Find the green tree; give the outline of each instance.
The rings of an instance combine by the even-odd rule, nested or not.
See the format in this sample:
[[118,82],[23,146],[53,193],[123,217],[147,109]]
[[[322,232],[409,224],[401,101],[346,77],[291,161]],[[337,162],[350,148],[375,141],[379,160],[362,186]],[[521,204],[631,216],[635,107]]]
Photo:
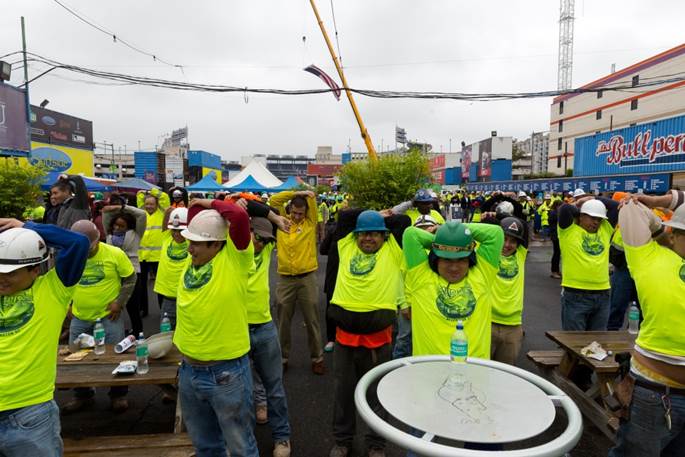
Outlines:
[[41,195],[41,182],[45,175],[43,167],[26,164],[19,164],[16,160],[9,158],[0,158],[0,198],[0,217],[8,217],[22,219],[25,211],[36,206]]
[[412,149],[405,155],[382,155],[376,162],[368,160],[349,162],[340,169],[340,183],[343,191],[350,193],[352,197],[351,204],[357,207],[379,210],[391,207],[403,201],[411,199],[417,190],[430,181],[430,172],[427,158],[418,149]]

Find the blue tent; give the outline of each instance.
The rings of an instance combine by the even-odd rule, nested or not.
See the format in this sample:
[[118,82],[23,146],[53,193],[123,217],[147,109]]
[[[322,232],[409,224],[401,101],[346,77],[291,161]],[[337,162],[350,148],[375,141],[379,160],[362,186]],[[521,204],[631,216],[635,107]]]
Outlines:
[[269,191],[281,191],[290,190],[294,189],[298,187],[302,184],[302,181],[298,178],[294,176],[289,176],[287,180],[280,185],[276,187],[269,188]]
[[251,174],[247,178],[240,183],[231,187],[226,187],[226,189],[233,191],[259,192],[271,191],[271,189],[264,186],[257,182],[255,178]]
[[126,178],[119,181],[114,187],[128,189],[145,190],[160,189],[159,187],[152,184],[142,179],[138,178]]
[[[87,178],[83,177],[84,182],[88,191],[95,192],[103,192],[111,190],[110,187],[103,184],[97,181]],[[41,185],[41,190],[49,190],[52,185],[58,181],[60,175],[64,173],[60,172],[53,172],[48,172]]]
[[226,189],[215,181],[214,173],[213,172],[202,178],[200,181],[187,187],[187,191],[192,192],[192,191],[199,192],[209,192],[226,191]]

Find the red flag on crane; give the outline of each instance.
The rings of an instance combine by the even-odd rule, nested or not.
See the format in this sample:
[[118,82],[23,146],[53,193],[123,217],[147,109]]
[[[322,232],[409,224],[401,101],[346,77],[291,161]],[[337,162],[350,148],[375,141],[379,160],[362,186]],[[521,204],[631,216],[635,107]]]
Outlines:
[[333,94],[335,98],[339,101],[341,93],[341,89],[333,79],[327,74],[322,70],[313,64],[303,69],[306,71],[318,77],[323,80],[326,85],[333,90]]

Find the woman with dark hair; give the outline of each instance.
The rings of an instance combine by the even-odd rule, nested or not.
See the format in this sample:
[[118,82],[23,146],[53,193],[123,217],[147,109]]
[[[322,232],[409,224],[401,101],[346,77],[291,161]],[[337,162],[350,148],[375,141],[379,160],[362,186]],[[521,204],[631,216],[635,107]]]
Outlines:
[[[146,228],[146,211],[125,204],[119,196],[114,195],[109,199],[111,204],[102,208],[103,224],[107,235],[106,243],[122,249],[130,259],[136,273],[140,275],[140,266],[138,256],[139,245]],[[126,309],[129,315],[131,322],[133,334],[138,335],[143,329],[138,295],[134,292],[126,305]],[[136,283],[136,290],[140,287],[140,277],[138,276]]]
[[561,279],[560,266],[560,249],[559,240],[557,232],[558,212],[559,207],[562,205],[563,201],[559,200],[555,200],[552,204],[548,216],[550,235],[553,245],[553,253],[551,261],[551,272],[550,277],[557,279]]

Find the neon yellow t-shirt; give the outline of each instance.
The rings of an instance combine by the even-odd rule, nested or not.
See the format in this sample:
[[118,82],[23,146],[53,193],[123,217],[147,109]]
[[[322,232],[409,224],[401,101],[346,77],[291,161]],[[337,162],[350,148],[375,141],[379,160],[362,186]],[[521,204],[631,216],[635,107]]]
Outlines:
[[344,238],[338,241],[339,265],[334,293],[331,302],[351,312],[365,312],[383,309],[395,310],[403,301],[403,274],[406,269],[402,251],[395,239],[391,234],[375,254],[366,254],[357,247],[355,233],[350,233]]
[[246,303],[247,313],[247,322],[250,324],[260,324],[270,322],[272,318],[270,311],[270,296],[269,275],[272,253],[275,247],[275,243],[267,243],[260,253],[254,256],[254,261],[256,270],[251,271],[247,283],[247,299]]
[[592,234],[583,229],[580,225],[573,223],[567,228],[558,227],[558,232],[562,261],[562,286],[585,290],[605,290],[610,289],[609,274],[609,250],[613,228],[608,221],[603,220],[597,232]]
[[250,271],[254,269],[254,248],[251,242],[246,250],[238,251],[229,237],[224,247],[212,260],[197,269],[189,263],[184,270],[179,284],[177,298],[177,326],[172,340],[181,353],[200,361],[214,361],[235,359],[247,353],[250,348],[246,306],[247,294],[247,284]]
[[431,270],[427,261],[409,270],[406,275],[406,294],[412,308],[411,314],[413,355],[450,355],[450,341],[458,320],[462,318],[468,341],[468,356],[486,359],[490,359],[491,341],[491,285],[498,270],[478,255],[476,267],[470,268],[466,278],[457,284],[450,284],[438,274]]
[[[412,226],[421,215],[417,208],[411,208],[404,213],[411,218]],[[445,220],[439,212],[433,209],[432,208],[429,215],[440,224],[444,224]]]
[[[116,299],[121,289],[121,279],[129,276],[135,273],[132,263],[124,251],[117,247],[100,242],[97,253],[92,257],[87,259],[86,265],[82,276],[76,287],[73,298],[72,313],[78,319],[86,321],[94,321],[108,315],[107,306]],[[119,303],[123,308],[126,303]]]
[[513,326],[522,324],[522,316],[524,296],[525,265],[527,254],[527,249],[522,246],[518,246],[517,250],[511,255],[507,257],[501,256],[498,270],[496,275],[492,284],[492,322],[499,324]]
[[74,287],[68,288],[63,285],[53,268],[44,275],[38,277],[30,288],[10,296],[0,296],[0,367],[3,367],[0,379],[0,412],[41,403],[53,399],[56,373],[56,354],[61,327],[74,291]]
[[653,240],[643,246],[634,247],[624,243],[626,260],[635,283],[644,318],[640,328],[636,344],[645,349],[672,356],[685,356],[685,293],[685,260],[673,251],[660,245]]
[[179,281],[183,271],[190,260],[188,252],[188,240],[178,244],[167,230],[160,255],[160,259],[154,288],[154,292],[170,298],[176,298]]

